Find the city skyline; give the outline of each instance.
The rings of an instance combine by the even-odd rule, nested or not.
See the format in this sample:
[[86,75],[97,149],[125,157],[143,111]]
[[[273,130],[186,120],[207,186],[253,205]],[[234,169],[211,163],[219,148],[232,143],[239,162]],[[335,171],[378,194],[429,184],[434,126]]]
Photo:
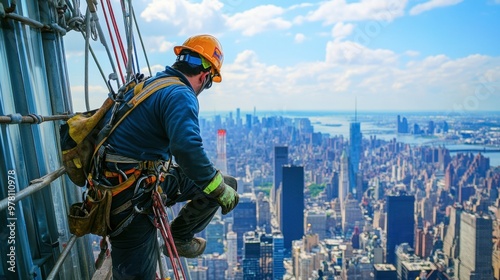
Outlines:
[[[499,110],[495,105],[500,103],[499,85],[500,45],[500,31],[494,27],[500,24],[500,0],[469,1],[451,0],[405,1],[382,0],[376,1],[316,1],[310,2],[290,1],[278,4],[264,1],[160,1],[134,2],[135,13],[146,47],[153,74],[174,62],[172,47],[182,43],[190,34],[209,33],[218,37],[223,45],[225,58],[222,70],[223,81],[200,95],[200,110],[210,112],[238,108],[248,112],[257,106],[261,110],[283,111],[300,110],[333,110],[350,111],[357,97],[359,110],[411,110],[470,111]],[[84,67],[83,38],[75,32],[69,32],[64,38],[66,47],[70,81],[75,111],[85,111],[83,71]],[[91,108],[98,107],[107,94],[106,87],[95,66],[91,62],[89,80]],[[91,42],[106,75],[111,72],[102,46],[97,42]],[[141,72],[148,74],[143,57],[138,50]],[[99,22],[104,23],[102,7],[98,6]],[[116,17],[119,23],[121,14]]]

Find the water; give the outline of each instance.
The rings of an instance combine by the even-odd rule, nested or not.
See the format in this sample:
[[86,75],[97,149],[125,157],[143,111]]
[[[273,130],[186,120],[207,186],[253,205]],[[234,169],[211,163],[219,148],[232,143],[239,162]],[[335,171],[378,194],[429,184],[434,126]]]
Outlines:
[[[481,149],[485,146],[477,145],[457,145],[452,141],[445,141],[436,136],[397,135],[396,130],[396,118],[399,113],[395,112],[362,112],[355,115],[351,112],[304,111],[289,111],[285,112],[275,111],[255,111],[256,116],[260,118],[265,117],[280,116],[288,118],[308,118],[311,122],[315,131],[330,135],[330,137],[342,135],[345,138],[349,138],[350,122],[355,120],[361,123],[361,131],[365,139],[375,135],[379,139],[388,141],[395,138],[399,142],[415,145],[421,145],[444,146],[450,149],[462,149],[466,148],[475,149]],[[412,112],[405,115],[423,126],[430,120],[441,120],[445,119],[450,122],[458,120],[456,119],[443,118],[443,114],[438,113],[420,112]],[[485,153],[484,156],[490,158],[490,166],[500,166],[500,153]],[[474,119],[482,119],[493,116],[490,113],[487,115],[478,114],[467,117],[467,121]],[[201,113],[200,116],[210,119],[215,115],[213,113]],[[254,112],[240,112],[244,122],[246,114],[254,114]],[[229,112],[226,113],[218,113],[222,116],[228,116]],[[494,115],[500,117],[497,111]],[[451,153],[452,157],[456,153]],[[236,114],[232,113],[234,118]]]
[[[399,135],[395,133],[396,128],[394,124],[391,124],[391,120],[368,120],[365,122],[358,120],[361,124],[361,131],[365,139],[371,136],[376,136],[377,139],[390,140],[396,138],[398,142],[414,145],[420,145],[443,146],[449,149],[482,149],[487,147],[480,145],[474,145],[456,144],[452,141],[445,141],[436,136],[431,136]],[[330,136],[341,135],[345,138],[349,138],[349,124],[351,120],[350,116],[335,115],[329,116],[313,116],[309,117],[314,127],[314,131],[324,133],[330,134]],[[490,158],[490,166],[500,166],[500,153],[485,153],[484,156]],[[450,153],[451,156],[455,156],[457,153]],[[341,126],[328,126],[333,124]],[[479,152],[472,152],[475,155]]]

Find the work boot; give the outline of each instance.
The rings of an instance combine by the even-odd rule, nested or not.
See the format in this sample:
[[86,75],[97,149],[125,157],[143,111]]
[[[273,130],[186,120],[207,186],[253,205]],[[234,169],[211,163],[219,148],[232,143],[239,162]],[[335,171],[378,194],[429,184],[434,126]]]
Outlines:
[[177,252],[180,257],[191,258],[195,258],[202,254],[203,254],[204,251],[206,247],[206,242],[203,238],[195,237],[189,241],[181,241],[175,240],[174,242],[176,246]]

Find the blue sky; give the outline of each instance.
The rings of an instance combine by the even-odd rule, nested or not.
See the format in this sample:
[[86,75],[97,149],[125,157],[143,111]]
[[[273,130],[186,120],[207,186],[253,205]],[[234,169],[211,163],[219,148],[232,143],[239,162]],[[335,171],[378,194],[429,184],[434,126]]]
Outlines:
[[[222,70],[223,81],[200,95],[200,111],[219,112],[239,109],[246,111],[255,109],[281,111],[314,110],[351,111],[357,99],[358,110],[383,111],[444,111],[461,113],[471,111],[500,111],[500,0],[391,0],[275,1],[211,0],[195,1],[135,0],[133,4],[150,63],[154,73],[173,63],[175,58],[171,49],[192,35],[206,33],[216,36],[222,44],[225,58]],[[81,35],[73,31],[64,37],[75,111],[85,110],[84,95],[84,41]],[[98,107],[108,92],[92,61],[89,68],[92,73],[90,77],[91,107]],[[101,43],[91,41],[106,75],[112,71]],[[123,22],[119,1],[113,0],[118,25]],[[106,26],[101,6],[98,6],[98,16],[107,36]],[[140,67],[148,74],[144,57],[139,54]]]

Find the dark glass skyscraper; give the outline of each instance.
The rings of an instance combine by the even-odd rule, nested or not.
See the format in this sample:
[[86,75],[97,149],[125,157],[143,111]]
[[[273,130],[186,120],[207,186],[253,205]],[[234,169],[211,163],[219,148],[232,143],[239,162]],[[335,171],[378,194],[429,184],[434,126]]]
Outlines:
[[281,205],[281,224],[280,226],[282,230],[284,241],[284,247],[287,253],[291,253],[292,240],[297,240],[302,238],[304,233],[303,225],[304,217],[304,166],[283,166],[282,198]]
[[[275,146],[274,149],[274,181],[273,188],[271,196],[271,199],[274,203],[276,200],[276,192],[282,182],[282,177],[283,179],[282,172],[282,166],[288,164],[288,147],[286,146]],[[275,205],[277,205],[276,202]]]
[[360,123],[356,121],[350,123],[349,156],[349,192],[356,194],[356,196],[359,200],[359,195],[362,195],[356,193],[357,179],[359,171],[359,166],[362,149],[362,136],[360,128]]
[[387,232],[386,263],[396,264],[396,256],[395,252],[396,246],[403,243],[414,244],[414,209],[415,197],[408,195],[399,195],[397,196],[387,196],[387,209],[386,232]]
[[224,246],[223,242],[224,238],[224,223],[218,217],[214,217],[214,219],[207,226],[205,230],[205,235],[207,242],[206,248],[204,253],[206,254],[217,253],[222,254],[224,251]]
[[237,253],[238,257],[242,257],[243,239],[244,233],[248,231],[252,231],[256,229],[257,220],[256,199],[249,194],[240,195],[239,205],[233,210],[233,217],[234,221],[232,230],[237,234]]
[[273,279],[276,280],[282,279],[285,274],[285,270],[283,260],[284,256],[283,251],[284,250],[283,245],[284,240],[283,239],[283,235],[279,232],[275,232],[271,235],[273,235],[273,259],[272,257],[273,265]]
[[274,280],[283,279],[285,272],[283,261],[283,236],[278,232],[271,234],[257,231],[253,232],[246,232],[243,239],[244,243],[243,258],[242,262],[243,266],[243,279],[265,279]]
[[243,258],[242,262],[243,266],[243,280],[254,280],[261,279],[261,274],[260,276],[261,270],[260,266],[261,250],[261,243],[258,237],[256,237],[254,232],[249,232],[244,235],[243,242]]

